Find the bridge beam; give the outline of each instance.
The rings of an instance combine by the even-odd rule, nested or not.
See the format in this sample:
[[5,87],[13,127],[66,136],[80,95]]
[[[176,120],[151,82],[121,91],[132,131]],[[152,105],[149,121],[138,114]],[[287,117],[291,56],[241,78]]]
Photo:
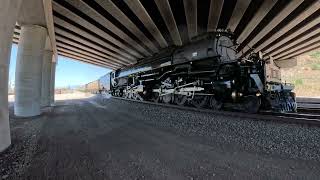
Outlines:
[[[56,27],[55,31],[58,36],[61,35],[65,37],[67,37],[73,40],[75,41],[73,42],[78,42],[76,43],[80,45],[82,44],[88,46],[88,48],[92,49],[93,51],[98,52],[104,53],[107,58],[111,58],[113,59],[109,61],[113,62],[118,63],[122,65],[129,65],[128,61],[124,58],[120,56],[121,57],[115,57],[110,54],[110,51],[108,51],[104,48],[84,39],[73,34],[60,29],[61,28]],[[96,54],[98,53],[94,53]]]
[[249,46],[245,46],[243,50],[245,52],[249,51],[249,47],[253,47],[260,39],[264,37],[280,23],[298,7],[303,1],[304,0],[293,0],[289,2],[284,9],[275,16],[260,32],[251,40],[246,44]]
[[174,16],[169,3],[168,0],[155,0],[155,2],[159,10],[161,15],[164,20],[175,45],[181,46],[182,45],[182,41],[180,35]]
[[308,39],[293,47],[289,48],[284,51],[273,56],[276,59],[278,59],[284,56],[290,55],[291,54],[304,47],[307,47],[314,44],[315,43],[319,43],[320,41],[320,35],[316,35],[318,36],[314,36],[309,39]]
[[231,32],[234,32],[240,21],[248,7],[251,1],[252,0],[237,0],[236,4],[230,19],[228,23],[227,28],[231,30]]
[[187,27],[188,31],[189,39],[190,40],[198,34],[197,31],[198,24],[197,21],[197,0],[185,0],[183,1],[185,13],[187,23]]
[[303,46],[304,47],[301,47],[292,53],[286,54],[282,56],[277,58],[276,60],[289,59],[293,57],[295,57],[304,53],[307,52],[311,51],[318,48],[320,45],[319,46],[320,41],[318,41],[310,44],[308,43]]
[[252,32],[263,19],[268,13],[276,3],[278,1],[276,0],[267,0],[269,1],[264,1],[248,24],[246,26],[237,39],[238,42],[242,43]]
[[273,50],[268,53],[265,54],[268,56],[274,56],[278,54],[282,53],[290,49],[295,47],[301,43],[302,42],[308,39],[316,36],[320,36],[320,23],[317,27],[316,25],[315,27],[312,31],[308,31],[304,32],[302,36],[298,38],[297,37],[293,38],[280,46],[278,46],[278,48]]
[[136,37],[142,41],[147,47],[151,49],[154,54],[160,50],[155,46],[151,40],[147,38],[143,32],[124,14],[111,0],[96,0],[97,3],[102,7],[110,14],[129,30],[130,30],[132,34],[136,35]]
[[98,28],[94,25],[84,19],[68,9],[53,1],[53,10],[66,17],[76,23],[82,26],[91,31],[99,36],[103,39],[105,39],[117,46],[123,50],[126,51],[133,56],[137,58],[142,58],[143,56],[133,49],[117,39],[116,39],[109,34],[102,30]]
[[101,26],[102,27],[107,29],[113,33],[121,39],[127,43],[137,51],[144,56],[149,56],[153,53],[151,51],[151,53],[140,45],[137,41],[133,40],[130,36],[125,33],[111,22],[97,11],[97,10],[93,8],[81,0],[65,0],[69,3],[74,7],[84,13],[93,20],[100,24]]
[[[82,62],[95,65],[103,67],[110,68],[110,65],[107,65],[102,63],[98,63],[95,61],[93,60],[95,59],[87,56],[81,55],[83,54],[75,53],[70,51],[60,50],[59,53],[59,55],[69,58],[78,60]],[[118,69],[115,67],[111,67],[111,69]]]
[[153,36],[162,48],[164,48],[168,46],[167,42],[166,41],[160,31],[155,24],[149,15],[146,10],[143,6],[140,1],[126,0],[124,0],[125,2],[128,6],[135,14],[144,25],[149,31]]
[[[288,42],[293,39],[299,36],[305,32],[310,30],[311,29],[316,28],[318,31],[320,28],[320,16],[311,21],[307,24],[301,27],[297,30],[291,34],[286,36],[286,37],[281,40],[276,41],[276,43],[273,43],[272,46],[269,47],[264,50],[264,51],[267,55],[268,53],[278,49],[279,47],[284,45],[285,46],[289,44]],[[312,33],[308,34],[311,35]],[[306,37],[308,36],[307,34]]]
[[[305,10],[293,19],[290,22],[280,29],[274,34],[269,38],[261,44],[256,47],[255,48],[256,51],[265,51],[268,45],[277,40],[282,36],[286,34],[287,32],[291,30],[304,20],[312,15],[320,9],[320,1],[314,1],[313,3],[308,6]],[[319,17],[312,21],[311,23],[316,23],[312,26],[319,23]],[[310,25],[310,22],[309,24]]]
[[91,48],[84,45],[79,44],[74,42],[74,41],[67,39],[64,37],[58,35],[60,34],[57,34],[56,37],[57,41],[57,45],[60,47],[64,47],[68,46],[69,50],[70,48],[82,50],[88,52],[88,54],[91,54],[100,60],[104,62],[109,61],[108,63],[111,64],[119,64],[112,61],[111,60],[112,57],[111,57],[108,55],[98,51],[96,51]]
[[116,67],[120,68],[122,66],[116,63],[112,63],[108,62],[108,59],[102,57],[91,53],[85,50],[71,46],[67,44],[62,43],[58,41],[57,44],[57,49],[61,52],[73,52],[75,56],[76,55],[78,54],[79,56],[81,55],[92,58],[94,62],[102,64],[104,64],[104,66],[110,66],[112,68]]
[[75,55],[77,55],[80,57],[82,57],[88,59],[92,59],[93,62],[102,64],[105,66],[103,67],[110,66],[110,68],[119,68],[123,66],[116,63],[111,63],[107,61],[108,59],[100,57],[100,56],[93,54],[85,50],[75,47],[72,46],[58,41],[57,46],[57,50],[58,48],[59,52],[63,52]]
[[86,37],[86,38],[91,40],[105,48],[105,49],[109,51],[109,54],[115,57],[120,59],[124,59],[127,64],[131,64],[135,62],[136,62],[136,58],[135,58],[129,54],[119,48],[117,48],[106,42],[102,39],[95,36],[91,33],[89,33],[57,17],[55,17],[55,23],[56,23],[60,26],[72,31],[72,33],[78,36]]
[[217,28],[223,6],[224,2],[224,0],[211,0],[210,5],[209,15],[208,20],[207,31],[210,32],[215,31]]

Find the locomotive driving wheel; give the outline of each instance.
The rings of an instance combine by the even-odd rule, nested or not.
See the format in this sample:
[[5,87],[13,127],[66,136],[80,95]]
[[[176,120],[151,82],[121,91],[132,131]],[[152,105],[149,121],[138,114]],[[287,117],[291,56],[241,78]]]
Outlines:
[[170,104],[171,103],[173,98],[171,97],[173,97],[172,94],[169,94],[165,95],[161,97],[163,103],[164,102],[166,104]]
[[242,105],[243,105],[244,111],[250,113],[257,113],[259,111],[261,104],[261,99],[259,97],[255,96],[251,95],[253,96],[249,96],[245,97],[245,98]]
[[182,106],[186,104],[188,98],[186,97],[188,96],[177,94],[175,95],[174,96],[174,101],[177,105]]
[[209,105],[211,109],[216,110],[221,110],[222,106],[222,102],[219,101],[213,96],[209,98]]
[[160,99],[159,93],[152,93],[151,101],[152,100],[154,102],[158,103]]
[[208,101],[208,96],[199,95],[195,95],[191,101],[191,104],[197,108],[204,108],[206,105]]

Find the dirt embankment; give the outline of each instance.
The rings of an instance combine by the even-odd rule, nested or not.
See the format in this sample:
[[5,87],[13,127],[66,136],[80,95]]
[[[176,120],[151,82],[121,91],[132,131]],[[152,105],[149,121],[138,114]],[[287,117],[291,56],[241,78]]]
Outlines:
[[293,83],[295,86],[295,91],[298,97],[299,96],[312,97],[316,97],[320,98],[320,51],[316,52],[313,52],[309,54],[305,55],[299,56],[297,60],[298,64],[296,67],[288,69],[282,69],[281,72],[282,77],[282,81],[285,82]]
[[[92,97],[96,94],[82,92],[80,91],[74,91],[67,93],[55,94],[55,100],[66,100],[79,99],[83,99]],[[9,102],[14,102],[14,100],[15,96],[13,95],[9,95],[8,98]]]

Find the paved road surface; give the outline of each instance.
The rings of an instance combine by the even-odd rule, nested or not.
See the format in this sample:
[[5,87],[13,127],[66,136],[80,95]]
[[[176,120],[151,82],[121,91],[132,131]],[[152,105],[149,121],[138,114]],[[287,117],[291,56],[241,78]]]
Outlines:
[[212,114],[191,112],[113,99],[96,100],[92,98],[85,100],[77,100],[61,101],[54,109],[47,109],[43,116],[30,119],[21,119],[11,118],[11,122],[13,138],[13,146],[0,156],[0,171],[4,179],[65,179],[69,180],[112,179],[191,179],[316,179],[320,178],[319,148],[319,128],[307,127],[302,127],[295,125],[286,125],[269,122],[260,122],[220,116],[216,116]]

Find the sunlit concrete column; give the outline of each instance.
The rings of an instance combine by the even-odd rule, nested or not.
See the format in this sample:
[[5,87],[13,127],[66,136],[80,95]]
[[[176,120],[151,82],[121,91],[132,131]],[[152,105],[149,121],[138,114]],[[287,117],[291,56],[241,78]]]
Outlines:
[[51,73],[50,88],[50,102],[53,107],[55,100],[55,82],[56,66],[56,62],[52,62],[51,67]]
[[9,125],[8,96],[8,74],[9,62],[11,50],[14,27],[17,19],[19,8],[22,0],[1,0],[0,3],[0,152],[4,150],[11,144],[10,129]]
[[51,70],[52,60],[53,52],[49,50],[45,50],[43,55],[42,72],[42,81],[41,98],[41,106],[50,106],[51,102],[50,92]]
[[21,28],[21,32],[20,41],[18,45],[18,50],[16,66],[15,83],[15,96],[14,113],[16,116],[27,117],[35,116],[40,114],[41,89],[42,69],[43,52],[44,50],[47,33],[46,28],[36,25],[23,25]]

